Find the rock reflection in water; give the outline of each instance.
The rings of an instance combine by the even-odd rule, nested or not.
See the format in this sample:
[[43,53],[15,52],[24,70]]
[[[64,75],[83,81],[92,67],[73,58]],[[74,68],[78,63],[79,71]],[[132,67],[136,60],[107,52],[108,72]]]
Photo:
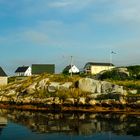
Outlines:
[[120,135],[127,135],[140,136],[140,127],[139,129],[140,123],[140,116],[138,115],[115,114],[99,113],[95,113],[91,114],[89,113],[85,114],[79,113],[55,113],[35,112],[24,111],[12,110],[8,110],[1,113],[3,116],[7,116],[8,120],[9,120],[16,123],[21,124],[27,127],[34,132],[41,133],[62,133],[76,135],[82,135],[87,136],[95,134],[95,133],[110,132],[110,131],[115,134]]
[[[5,111],[4,110],[0,110],[0,135],[1,133],[6,126],[8,122],[7,120],[7,116],[5,115]],[[6,112],[7,112],[7,111],[6,110]]]

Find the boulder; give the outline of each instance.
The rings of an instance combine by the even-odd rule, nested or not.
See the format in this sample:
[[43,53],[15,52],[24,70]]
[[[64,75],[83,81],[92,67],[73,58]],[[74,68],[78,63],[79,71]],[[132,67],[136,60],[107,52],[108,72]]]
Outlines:
[[47,86],[48,84],[47,83],[49,82],[49,78],[48,78],[41,80],[38,84],[38,86],[43,88]]
[[134,89],[136,90],[129,90],[128,92],[132,94],[137,94],[138,92],[138,90]]
[[102,83],[101,88],[101,92],[104,93],[108,93],[112,92],[112,88],[113,84],[109,82],[103,81],[102,81],[101,85]]
[[5,102],[6,102],[10,101],[8,97],[4,96],[1,96],[0,99],[0,101]]
[[31,97],[29,96],[30,97],[25,97],[22,102],[26,104],[31,103]]
[[136,101],[137,102],[135,103],[140,105],[140,100]]
[[65,82],[64,84],[60,84],[59,87],[59,89],[64,89],[65,90],[70,89],[71,85],[72,87],[72,82]]
[[60,83],[56,82],[52,82],[48,85],[47,89],[49,93],[55,93],[59,88]]
[[130,74],[127,68],[123,67],[119,67],[121,68],[118,68],[118,71],[122,73],[125,73],[128,77]]
[[103,92],[101,90],[101,86],[102,86],[100,81],[98,81],[96,80],[97,91],[95,92],[99,93]]
[[35,92],[37,83],[34,83],[30,85],[26,90],[27,93],[31,94]]
[[59,98],[60,97],[55,97],[54,100],[54,104],[61,104],[61,102]]
[[93,99],[89,101],[88,104],[93,106],[96,105],[96,100]]
[[113,93],[125,94],[124,93],[123,86],[115,85],[113,85],[112,92]]
[[105,99],[107,100],[103,100],[102,99],[101,104],[105,104],[110,105],[113,103],[115,103],[115,99]]
[[79,80],[79,85],[78,85],[80,90],[84,92],[96,93],[97,89],[97,88],[96,84],[97,80],[95,80],[88,78],[83,78]]
[[50,85],[47,87],[47,91],[50,93],[54,93],[58,91],[57,90],[56,87]]
[[9,90],[7,94],[9,96],[14,96],[15,95],[16,97],[17,92],[14,90]]
[[126,100],[122,97],[120,97],[119,102],[122,104],[126,104]]
[[46,104],[50,105],[54,103],[54,97],[48,97],[50,98],[46,98]]
[[87,98],[91,99],[95,99],[99,96],[103,94],[101,93],[94,93],[87,95]]
[[101,93],[103,94],[112,93],[118,93],[123,94],[124,92],[123,87],[121,86],[115,85],[109,82],[105,81],[100,81],[88,78],[83,78],[79,80],[79,89],[84,92],[88,92],[94,94],[99,93],[97,94]]
[[74,105],[75,102],[74,98],[66,98],[64,102],[64,104]]
[[86,98],[84,97],[80,97],[78,103],[80,105],[85,105],[86,103]]

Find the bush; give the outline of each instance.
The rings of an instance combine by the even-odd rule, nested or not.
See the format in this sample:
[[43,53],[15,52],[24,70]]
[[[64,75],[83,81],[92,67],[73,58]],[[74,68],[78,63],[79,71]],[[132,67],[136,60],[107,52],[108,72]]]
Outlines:
[[138,65],[134,66],[128,66],[127,68],[129,72],[132,79],[135,79],[140,80],[140,66]]
[[98,78],[98,79],[102,80],[106,79],[119,80],[123,80],[128,79],[128,75],[126,73],[120,72],[116,69],[113,70],[104,72],[104,73],[99,75]]

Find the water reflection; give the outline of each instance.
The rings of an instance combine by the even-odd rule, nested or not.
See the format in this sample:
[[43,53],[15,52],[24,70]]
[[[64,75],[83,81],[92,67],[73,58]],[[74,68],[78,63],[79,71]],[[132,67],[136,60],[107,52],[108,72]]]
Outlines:
[[7,119],[13,122],[23,125],[27,127],[34,132],[39,133],[64,133],[70,135],[82,135],[87,136],[97,134],[95,133],[111,132],[118,135],[127,135],[140,136],[140,116],[138,115],[117,114],[111,113],[110,114],[106,113],[55,113],[35,112],[24,111],[14,110],[0,110],[0,131],[2,131],[3,127],[5,127],[7,123]]
[[0,115],[0,134],[1,134],[4,127],[6,127],[7,123],[7,118],[5,117],[1,117]]

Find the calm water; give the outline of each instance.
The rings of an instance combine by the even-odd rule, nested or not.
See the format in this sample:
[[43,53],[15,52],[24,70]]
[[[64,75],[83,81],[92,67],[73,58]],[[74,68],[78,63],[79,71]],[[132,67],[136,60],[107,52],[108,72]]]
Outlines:
[[140,140],[140,115],[134,115],[118,114],[96,113],[89,114],[89,113],[85,114],[75,113],[66,113],[64,114],[60,113],[56,113],[34,112],[24,111],[10,110],[0,110],[0,140],[53,140],[57,139],[68,140]]

